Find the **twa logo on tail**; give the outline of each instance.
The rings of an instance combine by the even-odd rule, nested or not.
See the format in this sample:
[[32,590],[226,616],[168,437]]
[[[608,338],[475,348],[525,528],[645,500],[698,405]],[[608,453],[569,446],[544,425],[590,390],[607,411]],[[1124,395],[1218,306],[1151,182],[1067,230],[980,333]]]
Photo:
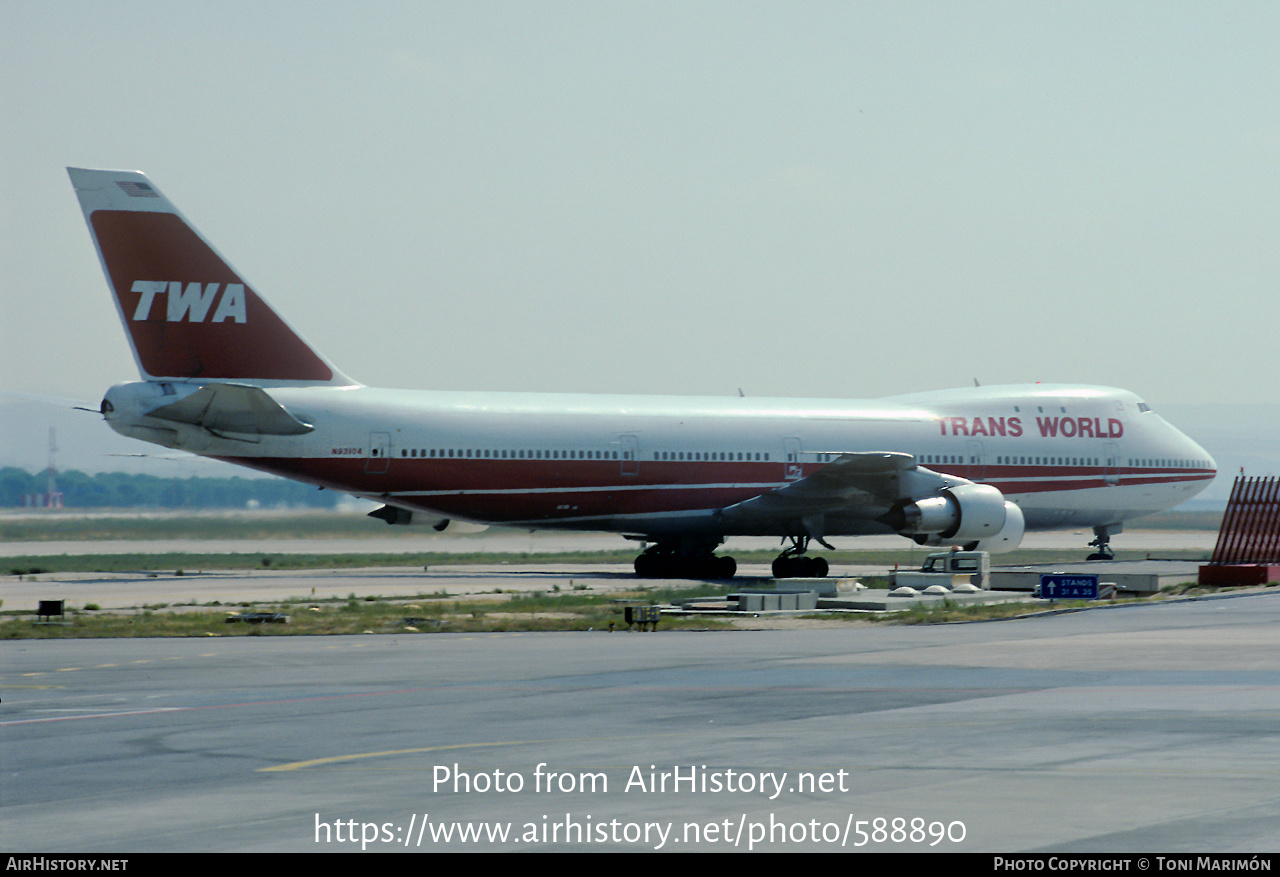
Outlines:
[[[135,281],[130,291],[141,294],[131,319],[135,321],[144,321],[149,319],[155,297],[159,294],[167,295],[167,307],[165,319],[169,322],[180,322],[187,316],[191,322],[204,322],[218,294],[220,283],[189,283],[184,286],[181,281]],[[210,322],[218,323],[230,319],[237,323],[247,323],[244,285],[239,283],[227,284]]]
[[288,383],[353,385],[351,381],[305,342],[150,182],[137,172],[68,169],[144,380],[229,380],[260,385]]

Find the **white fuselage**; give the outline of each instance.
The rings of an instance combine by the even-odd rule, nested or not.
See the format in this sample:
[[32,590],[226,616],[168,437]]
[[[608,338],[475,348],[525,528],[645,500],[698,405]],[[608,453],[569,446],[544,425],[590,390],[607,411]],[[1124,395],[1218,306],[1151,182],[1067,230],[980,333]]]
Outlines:
[[[1110,525],[1177,505],[1204,489],[1216,474],[1211,456],[1127,391],[1099,387],[1039,385],[966,388],[865,401],[657,396],[606,396],[382,390],[364,387],[270,387],[270,396],[315,431],[295,436],[221,436],[199,427],[157,422],[128,408],[125,390],[138,384],[118,386],[113,427],[126,434],[443,517],[524,527],[598,530],[647,535],[699,532],[722,536],[777,532],[757,521],[726,521],[717,511],[808,477],[844,453],[904,452],[931,471],[995,487],[1022,510],[1027,529]],[[858,514],[827,514],[826,536],[892,532],[885,524]]]

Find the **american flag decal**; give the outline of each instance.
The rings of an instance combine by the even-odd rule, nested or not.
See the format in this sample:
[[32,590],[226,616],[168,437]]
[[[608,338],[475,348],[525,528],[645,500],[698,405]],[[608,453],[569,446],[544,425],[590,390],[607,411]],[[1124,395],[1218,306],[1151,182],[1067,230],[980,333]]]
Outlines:
[[142,182],[135,182],[117,181],[117,185],[128,195],[132,197],[146,197],[157,198],[159,196],[148,183]]

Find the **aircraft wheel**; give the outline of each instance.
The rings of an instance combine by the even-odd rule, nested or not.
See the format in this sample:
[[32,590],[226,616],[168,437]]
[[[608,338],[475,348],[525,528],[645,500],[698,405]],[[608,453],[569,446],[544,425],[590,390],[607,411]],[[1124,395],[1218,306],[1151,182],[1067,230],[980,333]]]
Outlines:
[[786,556],[777,558],[773,561],[772,568],[773,575],[775,579],[802,577],[809,578],[823,578],[829,575],[829,565],[827,559],[820,557],[796,556]]
[[671,578],[681,574],[682,570],[678,562],[668,555],[644,553],[638,556],[635,561],[635,572],[638,577],[652,579],[658,579]]
[[732,579],[736,573],[736,563],[735,559],[729,556],[722,556],[717,558],[717,577],[721,579]]

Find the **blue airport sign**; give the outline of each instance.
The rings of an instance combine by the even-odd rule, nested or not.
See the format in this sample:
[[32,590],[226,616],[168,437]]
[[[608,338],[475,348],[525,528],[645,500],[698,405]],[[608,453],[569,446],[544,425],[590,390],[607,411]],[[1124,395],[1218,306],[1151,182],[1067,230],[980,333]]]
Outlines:
[[1039,597],[1045,599],[1079,599],[1094,600],[1098,599],[1098,575],[1041,574]]

